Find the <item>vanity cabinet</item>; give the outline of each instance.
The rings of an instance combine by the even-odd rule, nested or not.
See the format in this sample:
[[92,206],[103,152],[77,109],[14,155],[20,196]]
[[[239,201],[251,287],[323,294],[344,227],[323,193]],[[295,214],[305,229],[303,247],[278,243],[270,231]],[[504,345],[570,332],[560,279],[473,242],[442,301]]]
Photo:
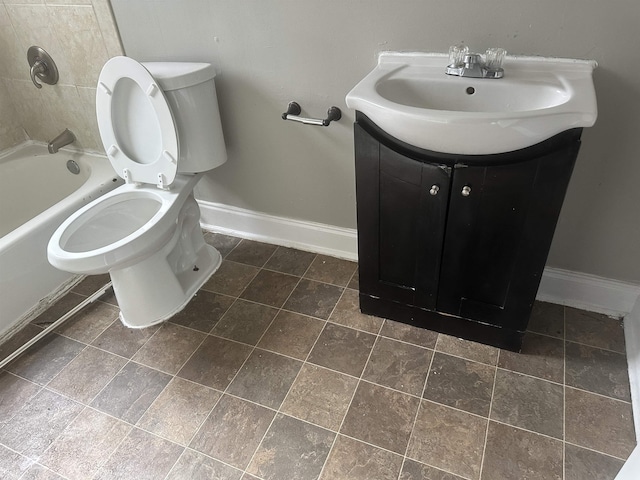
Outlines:
[[545,264],[556,224],[580,144],[581,129],[569,130],[531,147],[513,152],[478,156],[443,154],[415,148],[388,135],[361,113],[357,111],[355,128],[355,147],[361,312],[395,320],[516,351],[520,348]]

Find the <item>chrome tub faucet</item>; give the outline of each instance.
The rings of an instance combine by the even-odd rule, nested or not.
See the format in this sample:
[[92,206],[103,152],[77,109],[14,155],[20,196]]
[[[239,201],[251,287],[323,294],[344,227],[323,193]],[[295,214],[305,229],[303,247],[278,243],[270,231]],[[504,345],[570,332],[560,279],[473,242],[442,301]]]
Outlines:
[[65,130],[48,143],[48,149],[49,153],[53,154],[57,153],[59,149],[74,142],[76,139],[75,135],[69,129],[65,129]]

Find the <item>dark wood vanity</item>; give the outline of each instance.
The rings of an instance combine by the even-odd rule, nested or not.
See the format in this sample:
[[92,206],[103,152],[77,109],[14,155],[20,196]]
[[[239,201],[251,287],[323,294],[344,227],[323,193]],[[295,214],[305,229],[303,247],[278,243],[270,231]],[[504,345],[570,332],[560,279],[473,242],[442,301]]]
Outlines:
[[363,313],[391,319],[515,351],[519,351],[539,285],[565,194],[580,145],[581,128],[571,129],[533,146],[512,152],[489,155],[456,155],[433,152],[413,147],[386,134],[361,112],[356,112],[355,146],[360,286],[360,305]]

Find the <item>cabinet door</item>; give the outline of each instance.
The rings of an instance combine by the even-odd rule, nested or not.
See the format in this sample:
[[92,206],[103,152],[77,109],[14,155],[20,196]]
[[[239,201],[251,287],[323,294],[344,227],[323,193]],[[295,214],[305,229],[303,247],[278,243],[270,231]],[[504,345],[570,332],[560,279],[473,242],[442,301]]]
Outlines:
[[406,157],[388,148],[374,139],[357,124],[355,128],[356,150],[356,174],[360,286],[361,293],[434,309],[435,305],[450,178],[450,170],[436,165],[426,164]]
[[568,182],[579,146],[578,142],[570,146],[543,157],[514,164],[479,167],[456,168],[453,175],[449,213],[443,255],[437,307],[439,311],[483,322],[518,329],[525,327],[536,293]]

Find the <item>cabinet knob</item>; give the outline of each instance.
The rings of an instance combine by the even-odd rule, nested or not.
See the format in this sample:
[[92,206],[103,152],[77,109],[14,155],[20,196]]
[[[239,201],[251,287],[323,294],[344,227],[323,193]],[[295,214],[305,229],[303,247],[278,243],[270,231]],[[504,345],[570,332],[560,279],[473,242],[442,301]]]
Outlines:
[[462,196],[468,197],[470,195],[471,191],[471,187],[469,186],[464,186],[461,192]]
[[437,195],[439,191],[440,187],[437,185],[432,185],[431,190],[430,188],[429,193],[433,196]]

